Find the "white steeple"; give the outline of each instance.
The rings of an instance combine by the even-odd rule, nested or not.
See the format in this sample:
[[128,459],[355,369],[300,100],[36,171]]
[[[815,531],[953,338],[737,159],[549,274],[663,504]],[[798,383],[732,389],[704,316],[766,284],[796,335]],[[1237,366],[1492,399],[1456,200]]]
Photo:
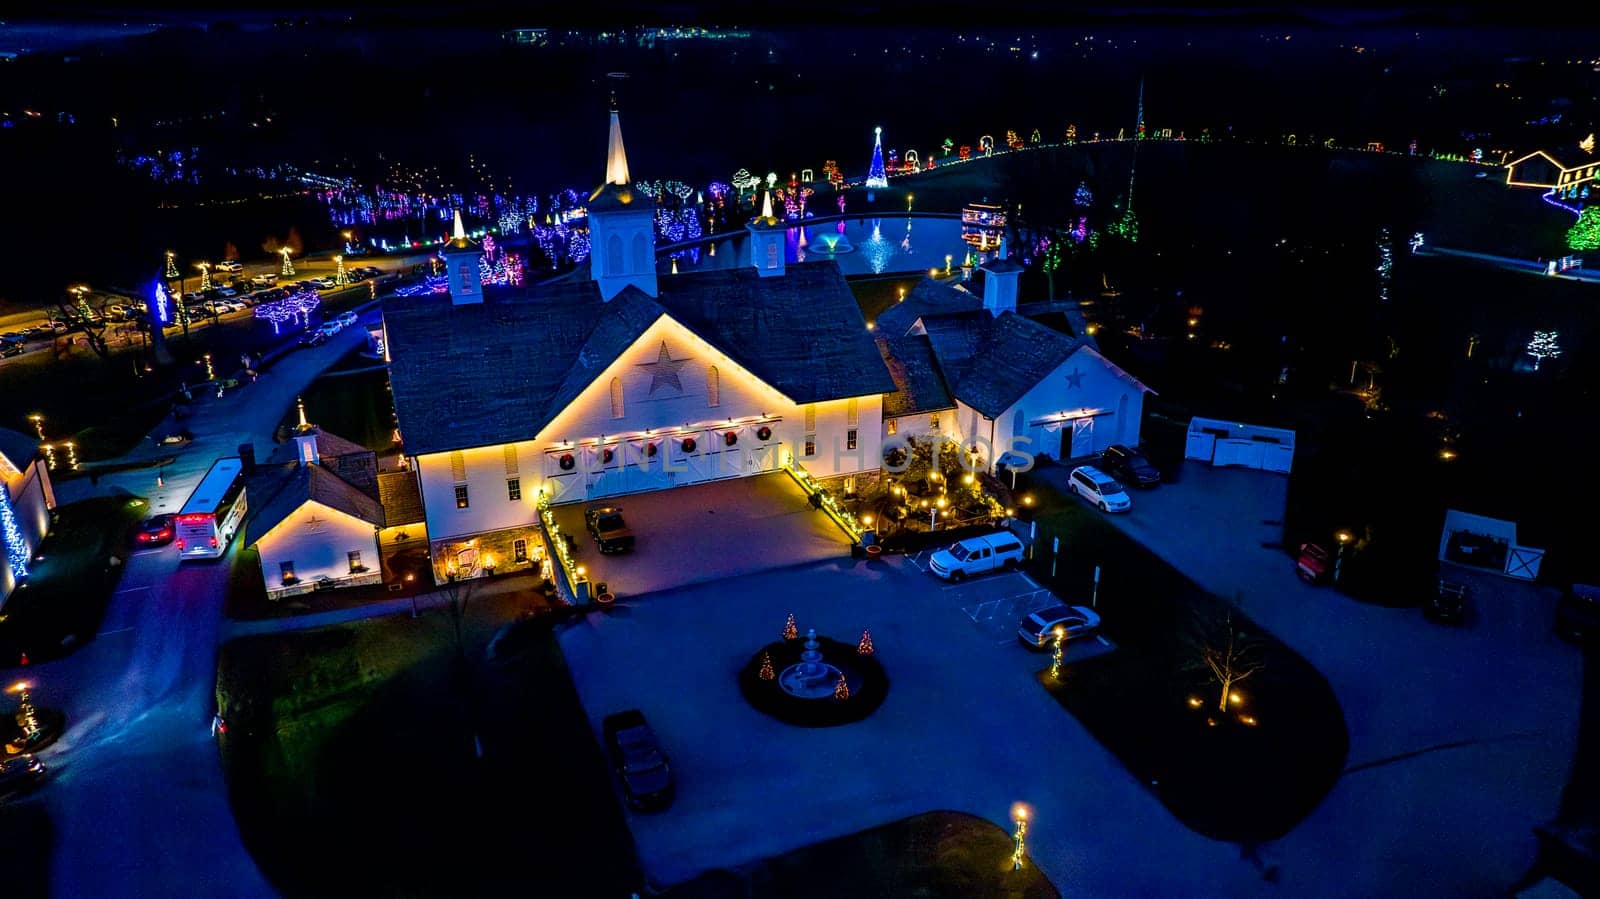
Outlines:
[[627,185],[630,181],[627,163],[620,126],[619,112],[613,97],[610,113],[610,127],[605,177],[606,183],[618,185]]
[[785,272],[785,249],[784,245],[786,230],[781,222],[774,216],[770,190],[764,193],[762,213],[746,225],[749,235],[750,263],[761,277],[783,276]]
[[466,236],[460,211],[457,207],[454,211],[453,232],[452,239],[456,241],[466,241]]
[[452,239],[439,251],[446,268],[448,291],[454,304],[459,305],[483,302],[479,260],[482,254],[481,248],[467,237],[459,208],[454,210]]
[[763,205],[761,218],[765,220],[770,220],[776,218],[774,217],[770,191],[764,193]]

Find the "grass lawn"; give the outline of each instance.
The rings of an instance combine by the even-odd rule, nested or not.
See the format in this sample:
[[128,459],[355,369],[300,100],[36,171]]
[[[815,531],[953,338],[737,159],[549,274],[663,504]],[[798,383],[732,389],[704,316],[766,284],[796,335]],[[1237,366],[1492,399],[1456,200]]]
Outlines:
[[128,530],[145,515],[148,506],[143,498],[98,497],[56,508],[54,523],[35,553],[44,560],[31,563],[29,582],[12,593],[0,618],[0,665],[15,665],[24,651],[32,663],[61,655],[71,647],[92,639],[121,573],[121,566],[128,556]]
[[1097,607],[1106,637],[1118,645],[1117,651],[1069,666],[1059,683],[1042,674],[1040,683],[1186,825],[1205,836],[1248,844],[1281,837],[1313,810],[1342,773],[1349,738],[1339,704],[1323,677],[1296,653],[1235,611],[1236,628],[1258,642],[1264,667],[1234,688],[1242,700],[1219,712],[1220,688],[1206,671],[1195,668],[1199,654],[1187,638],[1197,619],[1216,621],[1231,607],[1202,589],[1084,505],[1040,485],[1040,546],[1059,535],[1064,549],[1052,579],[1048,550],[1030,563],[1033,575],[1071,604],[1088,604],[1095,564],[1103,568]]
[[1030,860],[1021,871],[1012,871],[1010,834],[991,823],[969,815],[951,812],[931,812],[804,848],[730,871],[715,871],[669,889],[663,895],[669,899],[742,899],[753,896],[775,899],[823,897],[867,897],[912,896],[934,899],[1044,899],[1059,896],[1058,891]]
[[518,653],[485,663],[481,647],[493,622],[511,617],[491,603],[469,612],[467,664],[458,662],[449,619],[443,612],[375,619],[322,629],[242,638],[224,646],[218,668],[218,701],[231,725],[222,745],[234,811],[246,844],[273,885],[287,895],[403,895],[518,894],[556,896],[627,896],[639,883],[631,840],[604,761],[549,628],[554,616],[519,626]]

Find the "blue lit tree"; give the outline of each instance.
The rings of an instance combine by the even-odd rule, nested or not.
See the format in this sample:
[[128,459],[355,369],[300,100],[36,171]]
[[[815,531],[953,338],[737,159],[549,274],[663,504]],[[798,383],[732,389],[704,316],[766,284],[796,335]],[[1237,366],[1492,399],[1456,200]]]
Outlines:
[[870,189],[881,188],[887,188],[888,186],[881,144],[881,127],[875,127],[875,141],[871,164],[865,186]]

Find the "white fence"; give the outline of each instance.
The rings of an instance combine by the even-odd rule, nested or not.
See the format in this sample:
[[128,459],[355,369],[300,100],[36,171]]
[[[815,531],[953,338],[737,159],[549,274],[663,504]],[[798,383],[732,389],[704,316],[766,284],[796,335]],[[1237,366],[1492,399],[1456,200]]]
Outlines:
[[1215,466],[1237,466],[1288,474],[1291,469],[1295,442],[1295,431],[1196,417],[1191,420],[1187,436],[1185,459],[1205,461]]

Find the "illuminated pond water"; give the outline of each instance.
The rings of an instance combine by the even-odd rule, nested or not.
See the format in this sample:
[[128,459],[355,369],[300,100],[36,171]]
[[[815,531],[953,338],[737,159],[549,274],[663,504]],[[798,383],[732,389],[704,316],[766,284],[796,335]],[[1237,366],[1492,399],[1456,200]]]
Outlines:
[[[834,258],[845,276],[868,275],[944,268],[950,256],[950,264],[959,268],[969,248],[961,237],[961,221],[956,218],[897,215],[877,217],[847,218],[790,228],[786,231],[786,261],[791,263]],[[730,268],[748,264],[747,232],[741,231],[662,254],[657,265],[661,274],[670,274],[674,260],[680,272]]]

